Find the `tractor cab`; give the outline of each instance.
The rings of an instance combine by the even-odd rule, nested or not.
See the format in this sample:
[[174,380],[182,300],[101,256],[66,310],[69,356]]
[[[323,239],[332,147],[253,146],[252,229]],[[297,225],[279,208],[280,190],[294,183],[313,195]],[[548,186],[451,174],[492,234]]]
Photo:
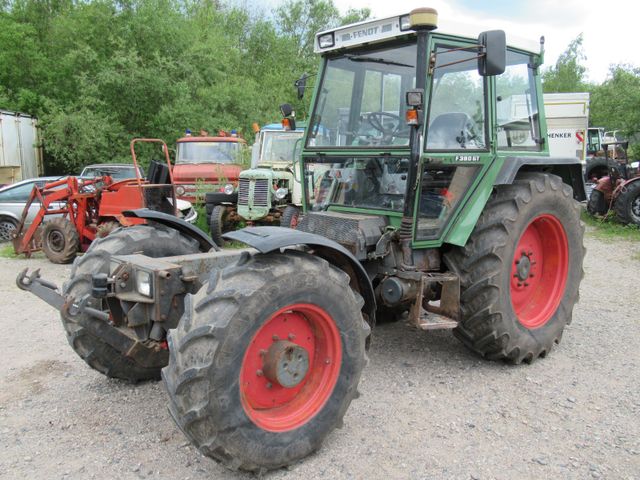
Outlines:
[[[427,12],[423,15],[424,25],[411,29],[409,15],[366,22],[319,33],[314,47],[323,60],[302,153],[305,175],[305,208],[308,213],[299,228],[317,231],[318,223],[327,223],[327,232],[334,216],[358,218],[361,229],[368,230],[361,222],[375,224],[378,232],[358,255],[366,257],[386,228],[399,229],[401,225],[415,247],[438,246],[446,241],[463,245],[478,214],[467,203],[494,162],[500,162],[497,151],[543,153],[547,151],[541,132],[543,119],[537,66],[541,61],[540,45],[523,41],[506,48],[504,31],[493,31],[481,33],[436,30],[435,16]],[[469,226],[453,236],[448,234],[456,223]],[[323,175],[317,175],[318,165],[324,165]],[[516,109],[510,107],[516,102],[523,107]],[[315,141],[321,131],[323,142]]]

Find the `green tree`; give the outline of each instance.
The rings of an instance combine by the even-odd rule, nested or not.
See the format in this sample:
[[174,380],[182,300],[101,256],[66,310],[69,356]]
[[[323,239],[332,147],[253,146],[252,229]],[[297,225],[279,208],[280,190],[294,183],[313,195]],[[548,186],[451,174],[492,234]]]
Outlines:
[[587,60],[583,50],[583,35],[582,33],[572,40],[567,48],[559,57],[555,65],[544,72],[542,78],[544,93],[569,92],[576,92],[583,91],[588,87],[584,79],[586,68],[582,63]]
[[591,96],[591,104],[590,113],[592,125],[603,126],[608,130],[620,129],[626,138],[632,139],[640,133],[640,68],[629,65],[616,65],[611,67],[608,78],[601,85],[594,87]]

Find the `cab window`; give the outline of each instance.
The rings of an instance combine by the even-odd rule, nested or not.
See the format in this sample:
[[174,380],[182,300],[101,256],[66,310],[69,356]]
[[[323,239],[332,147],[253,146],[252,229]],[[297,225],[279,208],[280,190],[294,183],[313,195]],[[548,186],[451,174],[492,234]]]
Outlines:
[[427,118],[426,150],[485,150],[488,143],[486,139],[486,118],[485,81],[477,72],[477,51],[461,49],[452,45],[436,45],[435,50],[435,62],[433,70],[430,100]]
[[507,64],[505,72],[501,75],[495,77],[496,90],[497,136],[497,145],[499,150],[512,150],[539,151],[542,147],[540,133],[537,91],[531,56],[526,54],[507,50]]

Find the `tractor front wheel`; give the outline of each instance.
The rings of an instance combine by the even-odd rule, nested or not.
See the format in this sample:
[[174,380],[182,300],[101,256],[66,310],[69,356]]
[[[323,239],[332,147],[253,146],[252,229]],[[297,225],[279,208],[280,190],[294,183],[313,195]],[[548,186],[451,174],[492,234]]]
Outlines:
[[224,239],[222,238],[222,234],[228,231],[229,227],[227,223],[228,212],[227,207],[220,205],[215,205],[210,216],[210,231],[211,237],[215,244],[220,247],[224,247]]
[[280,226],[289,228],[296,229],[298,224],[300,214],[300,210],[297,206],[289,205],[285,207],[285,208],[282,214],[280,222]]
[[636,181],[624,186],[621,192],[615,201],[615,210],[617,218],[623,223],[627,224],[630,223],[640,226],[640,181]]
[[465,247],[452,250],[444,257],[447,263],[461,278],[461,321],[454,333],[465,345],[489,359],[501,359],[514,363],[529,362],[546,355],[561,338],[565,325],[571,321],[573,308],[578,299],[578,290],[583,274],[582,265],[585,252],[583,245],[584,228],[580,221],[579,207],[572,197],[572,190],[557,176],[539,173],[519,174],[513,184],[496,187]]
[[170,397],[170,411],[177,424],[202,453],[233,469],[262,472],[291,464],[318,449],[326,436],[341,423],[348,406],[357,393],[357,385],[366,360],[365,342],[369,329],[361,314],[362,298],[350,289],[348,275],[321,259],[295,250],[281,254],[256,255],[213,275],[196,295],[187,297],[184,316],[176,329],[169,332],[170,361],[162,373]]
[[[72,267],[70,280],[63,286],[63,295],[79,300],[92,292],[92,275],[98,273],[109,273],[111,256],[116,255],[124,255],[138,253],[154,258],[195,253],[199,250],[196,242],[183,236],[175,230],[156,228],[146,225],[140,225],[115,230],[106,237],[96,239],[84,255],[78,258]],[[126,356],[115,349],[104,340],[82,325],[86,314],[71,316],[62,314],[61,319],[67,335],[68,342],[77,354],[91,367],[109,377],[124,379],[132,382],[160,378],[160,367],[146,367],[137,362],[135,358]],[[103,300],[91,297],[88,303],[90,307],[101,310],[109,310]],[[151,355],[166,355],[166,350],[156,352]]]
[[42,236],[42,249],[47,257],[52,263],[63,264],[71,263],[80,249],[80,240],[79,235],[73,223],[65,218],[56,218],[45,223]]

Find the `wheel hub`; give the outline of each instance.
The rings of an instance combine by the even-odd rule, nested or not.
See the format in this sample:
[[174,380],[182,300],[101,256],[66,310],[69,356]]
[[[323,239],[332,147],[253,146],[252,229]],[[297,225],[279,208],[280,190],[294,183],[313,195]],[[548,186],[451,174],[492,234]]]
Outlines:
[[638,218],[640,218],[640,195],[638,195],[634,200],[632,204],[632,211],[634,215]]
[[302,347],[289,341],[281,341],[274,341],[264,357],[263,371],[266,378],[286,388],[291,388],[297,386],[306,376],[309,369],[309,356],[307,351]]
[[532,265],[532,261],[530,257],[524,252],[522,252],[520,259],[516,261],[516,278],[523,282],[529,278],[531,270]]
[[64,247],[65,241],[64,237],[62,233],[58,231],[52,231],[49,235],[49,244],[51,249],[56,252],[60,252]]

